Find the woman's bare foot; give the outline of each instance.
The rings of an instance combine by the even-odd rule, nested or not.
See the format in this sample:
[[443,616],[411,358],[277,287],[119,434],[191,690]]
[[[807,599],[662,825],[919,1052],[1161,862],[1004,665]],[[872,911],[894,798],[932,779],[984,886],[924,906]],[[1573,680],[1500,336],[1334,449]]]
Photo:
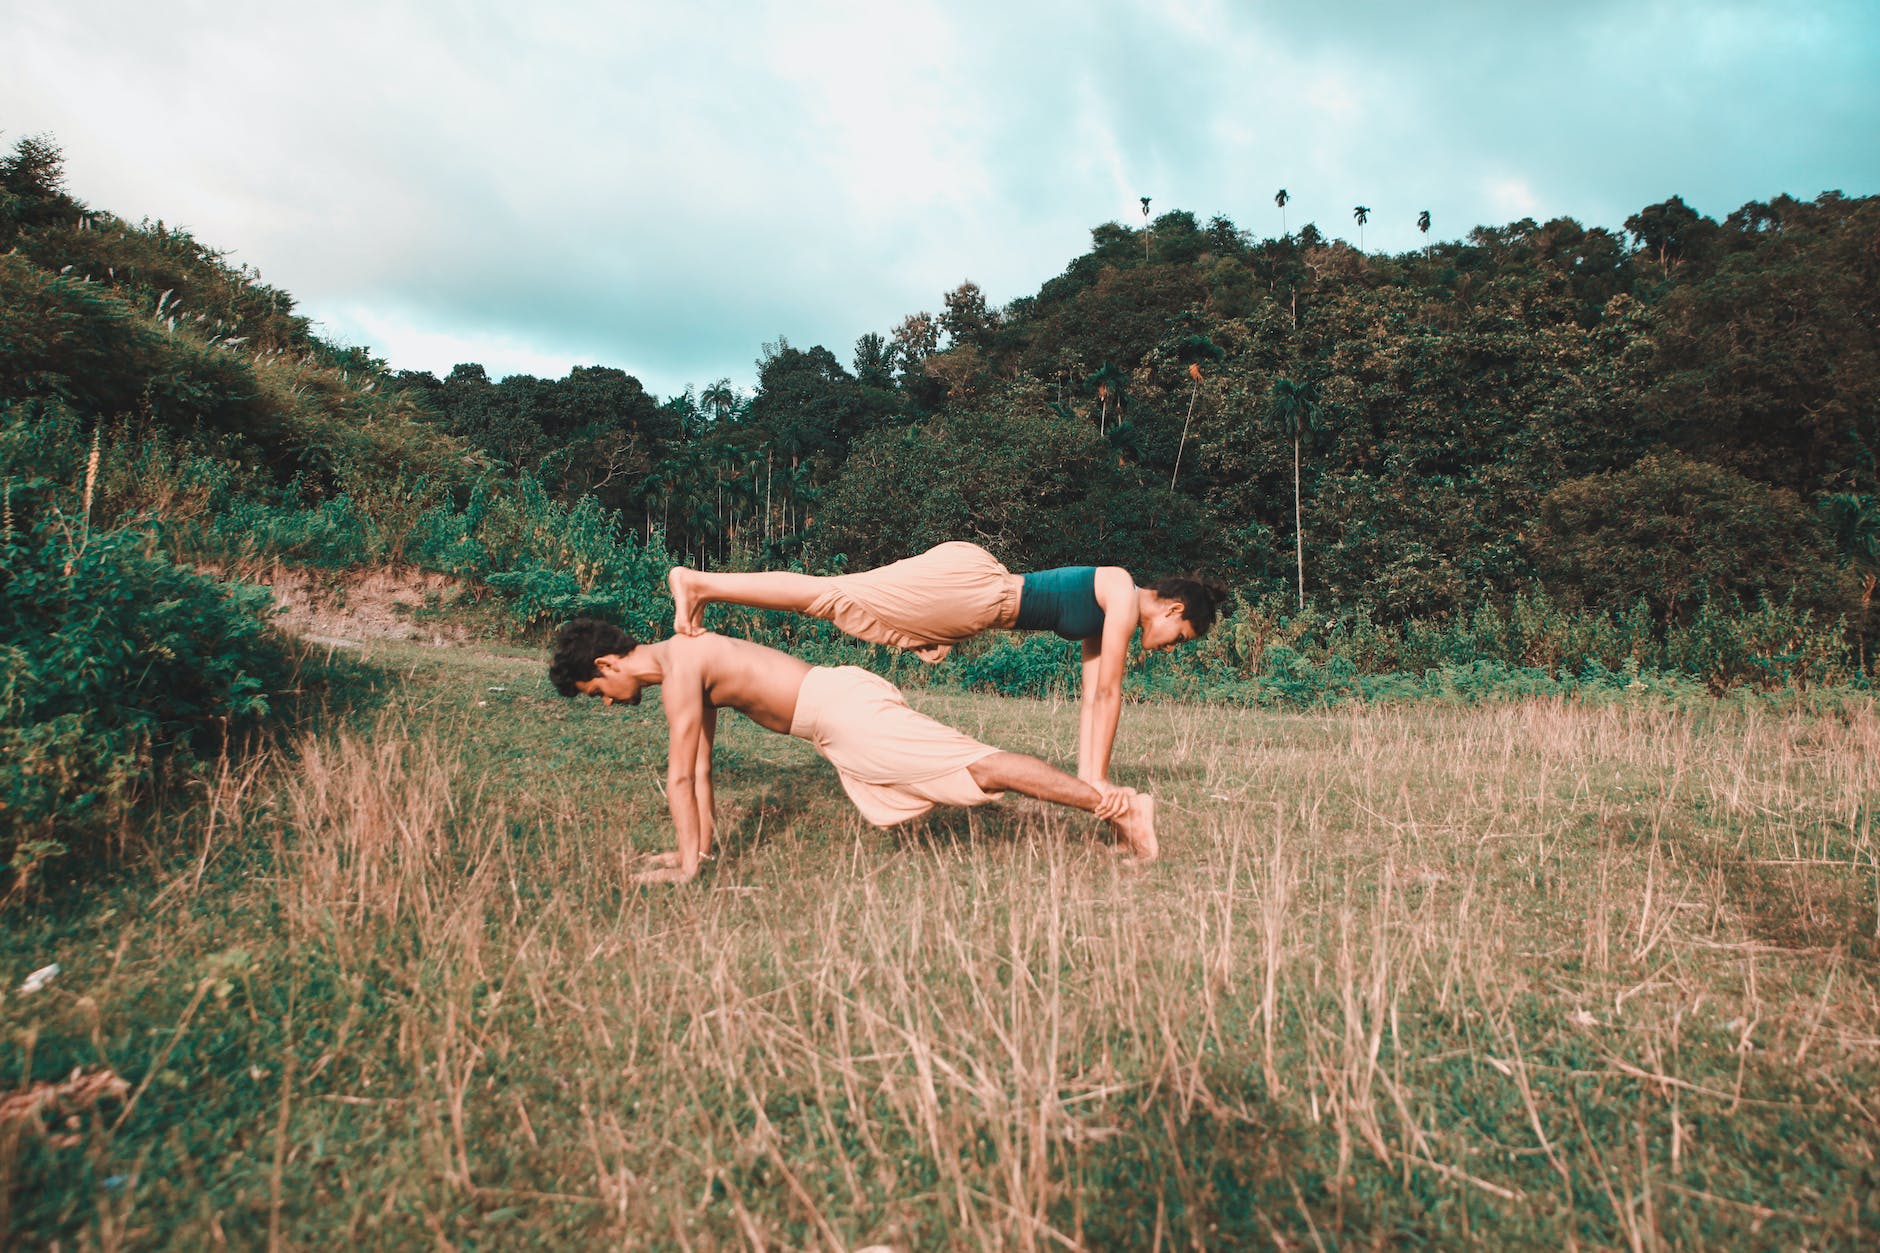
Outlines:
[[697,871],[689,872],[677,866],[647,870],[633,875],[631,881],[636,884],[679,883],[689,882],[696,877]]
[[943,643],[920,646],[911,650],[919,659],[928,664],[937,664],[950,654],[952,645]]
[[1155,832],[1155,800],[1153,796],[1139,793],[1132,798],[1128,815],[1112,821],[1111,825],[1126,844],[1130,853],[1141,861],[1152,861],[1158,856],[1159,848]]
[[673,566],[668,571],[668,584],[675,606],[673,629],[675,634],[693,636],[703,634],[701,619],[703,606],[694,603],[692,583],[694,572],[681,566]]

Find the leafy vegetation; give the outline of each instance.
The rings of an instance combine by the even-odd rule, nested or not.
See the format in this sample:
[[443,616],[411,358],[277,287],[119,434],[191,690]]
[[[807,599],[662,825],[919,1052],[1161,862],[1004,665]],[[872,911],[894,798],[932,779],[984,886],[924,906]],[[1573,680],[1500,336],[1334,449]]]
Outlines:
[[[1870,1247],[1880,1226],[1873,1161],[1876,725],[1870,644],[1878,539],[1875,199],[1776,200],[1709,221],[1674,196],[1611,230],[1525,220],[1392,258],[1329,242],[1310,224],[1271,240],[1182,212],[1100,227],[1062,275],[1000,309],[969,281],[853,350],[765,344],[753,395],[721,382],[662,401],[606,366],[551,379],[405,373],[313,337],[287,294],[163,222],[131,225],[69,196],[54,143],[29,136],[0,158],[0,846],[16,906],[0,944],[0,1243],[38,1246],[381,1245],[1159,1246]],[[1125,877],[1076,820],[1020,804],[867,831],[808,749],[731,718],[718,740],[721,855],[697,891],[643,896],[627,885],[635,854],[666,845],[658,716],[550,696],[537,652],[385,650],[295,739],[247,736],[308,684],[244,575],[280,560],[334,570],[405,563],[458,576],[526,639],[578,612],[661,633],[668,563],[851,568],[966,536],[1018,567],[1105,560],[1147,575],[1202,565],[1233,577],[1239,598],[1206,641],[1131,670],[1119,779],[1160,795],[1166,862]],[[989,743],[1070,759],[1075,650],[1052,637],[982,637],[931,669],[798,617],[714,606],[712,622],[817,661],[871,664]],[[143,857],[42,875],[47,858],[118,841]]]
[[[719,383],[660,401],[624,372],[596,365],[553,381],[460,366],[442,380],[321,343],[284,292],[163,222],[132,225],[71,198],[51,139],[26,137],[0,163],[0,437],[7,451],[11,735],[43,737],[14,758],[4,796],[14,847],[51,847],[146,791],[185,725],[252,722],[280,674],[254,597],[215,590],[186,566],[237,575],[278,560],[333,569],[407,563],[457,576],[499,601],[522,634],[588,612],[655,636],[666,622],[663,570],[671,562],[832,570],[881,563],[948,538],[976,538],[1018,569],[1099,560],[1147,574],[1203,566],[1232,576],[1241,598],[1210,642],[1133,677],[1136,695],[1202,693],[1259,706],[1618,690],[1694,683],[1711,690],[1868,683],[1879,498],[1873,334],[1875,201],[1838,197],[1747,205],[1717,224],[1674,199],[1629,219],[1625,236],[1565,220],[1487,228],[1398,257],[1373,256],[1304,228],[1271,240],[1176,210],[1133,229],[1106,223],[1060,276],[1001,310],[972,282],[855,347],[852,371],[827,348],[764,344],[753,395]],[[907,682],[1045,694],[1075,683],[1072,653],[1050,641],[981,640],[934,673],[780,616],[715,609],[716,620],[819,660],[861,658]],[[63,705],[61,668],[82,656],[163,661],[138,672],[137,714],[80,713],[91,681],[119,691],[125,671],[84,668]],[[93,615],[82,639],[58,633],[77,605],[123,607]]]
[[23,890],[40,864],[76,843],[106,837],[155,783],[187,774],[199,763],[225,754],[269,712],[269,697],[286,689],[292,677],[288,642],[265,624],[266,592],[235,587],[171,564],[132,528],[93,531],[88,514],[98,455],[90,454],[84,501],[65,499],[53,483],[20,471],[20,427],[0,430],[0,588],[0,829],[0,847],[11,891]]
[[752,395],[720,382],[661,401],[620,370],[587,366],[562,379],[490,378],[480,366],[392,375],[364,351],[320,344],[285,294],[163,223],[130,226],[69,197],[52,141],[35,136],[0,161],[0,231],[16,251],[0,261],[0,403],[55,399],[132,447],[151,440],[234,464],[223,495],[249,523],[197,542],[205,553],[237,535],[296,559],[337,563],[434,559],[408,542],[521,492],[568,510],[591,496],[615,533],[693,563],[821,569],[872,565],[942,538],[976,537],[1019,569],[1072,560],[1118,562],[1149,576],[1184,566],[1213,568],[1258,600],[1291,584],[1297,599],[1395,624],[1444,621],[1542,585],[1555,600],[1614,615],[1644,597],[1662,623],[1792,598],[1826,621],[1843,614],[1865,656],[1875,509],[1880,364],[1871,332],[1879,203],[1830,193],[1809,204],[1781,196],[1710,221],[1675,197],[1629,218],[1624,231],[1525,220],[1389,257],[1327,241],[1311,223],[1273,240],[1175,210],[1133,229],[1109,222],[1057,279],[999,309],[969,281],[891,331],[862,336],[849,367],[825,347],[765,344]]

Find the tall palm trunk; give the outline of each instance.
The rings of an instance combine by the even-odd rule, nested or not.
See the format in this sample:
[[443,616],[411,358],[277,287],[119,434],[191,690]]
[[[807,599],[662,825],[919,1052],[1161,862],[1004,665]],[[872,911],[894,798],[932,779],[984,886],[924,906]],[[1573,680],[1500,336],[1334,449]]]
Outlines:
[[1187,411],[1178,446],[1178,451],[1171,476],[1170,487],[1171,491],[1175,490],[1181,460],[1186,438],[1198,396],[1199,382],[1191,386],[1191,401]]
[[1294,475],[1295,497],[1295,527],[1297,551],[1299,609],[1303,612],[1305,605],[1303,574],[1303,533],[1301,519],[1300,490],[1300,438],[1295,436],[1295,471]]

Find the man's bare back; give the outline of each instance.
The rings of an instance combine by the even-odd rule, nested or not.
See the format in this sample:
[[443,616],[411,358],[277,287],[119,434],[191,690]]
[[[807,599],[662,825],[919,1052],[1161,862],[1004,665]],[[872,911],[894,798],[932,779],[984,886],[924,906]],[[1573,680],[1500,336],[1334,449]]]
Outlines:
[[789,735],[800,689],[812,667],[793,656],[760,644],[710,633],[693,636],[676,636],[647,647],[661,658],[663,701],[670,721],[675,701],[697,700],[711,708],[732,708],[770,731]]

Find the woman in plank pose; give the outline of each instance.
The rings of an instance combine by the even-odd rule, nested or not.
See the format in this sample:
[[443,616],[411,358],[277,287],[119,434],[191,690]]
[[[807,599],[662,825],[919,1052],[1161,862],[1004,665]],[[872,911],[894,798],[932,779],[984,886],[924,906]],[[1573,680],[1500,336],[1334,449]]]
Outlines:
[[1051,631],[1084,645],[1077,776],[1085,781],[1107,783],[1111,753],[1120,716],[1122,674],[1131,640],[1140,629],[1142,648],[1154,652],[1201,637],[1211,628],[1227,589],[1212,580],[1177,575],[1143,588],[1121,567],[1065,567],[1017,576],[977,544],[955,541],[874,570],[839,576],[816,576],[793,572],[719,573],[673,567],[667,576],[675,604],[675,634],[701,635],[703,607],[714,602],[801,613],[825,620],[858,639],[912,650],[926,662],[939,662],[954,644],[992,628]]

